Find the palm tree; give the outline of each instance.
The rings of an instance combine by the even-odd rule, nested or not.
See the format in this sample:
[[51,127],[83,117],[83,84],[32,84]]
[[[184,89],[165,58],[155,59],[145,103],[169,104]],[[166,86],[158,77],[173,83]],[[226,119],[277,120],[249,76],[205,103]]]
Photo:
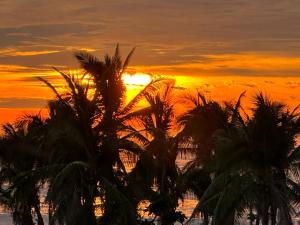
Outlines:
[[[210,178],[211,171],[209,167],[214,158],[214,146],[215,136],[219,131],[228,129],[229,125],[230,114],[227,107],[223,107],[217,102],[212,100],[208,101],[205,96],[198,92],[196,96],[188,95],[186,97],[188,103],[192,103],[192,108],[190,109],[179,117],[178,122],[183,128],[180,135],[183,142],[187,141],[190,149],[190,153],[194,155],[194,159],[185,166],[183,175],[182,176],[182,181],[183,191],[189,190],[195,193],[199,201],[204,192],[211,183],[211,176]],[[209,224],[209,217],[210,209],[206,209],[202,211],[204,219],[204,224]]]
[[[171,93],[174,83],[171,79],[166,85],[156,92],[150,93],[144,95],[148,106],[131,114],[138,119],[139,124],[144,130],[144,135],[147,140],[144,140],[145,148],[143,155],[137,163],[137,166],[133,169],[132,174],[138,179],[134,179],[134,183],[138,182],[146,184],[145,188],[147,193],[144,197],[150,201],[149,212],[154,214],[159,217],[160,224],[167,225],[172,224],[176,221],[183,221],[184,215],[176,211],[179,196],[176,189],[176,184],[178,176],[178,169],[176,163],[176,159],[179,151],[178,144],[178,137],[175,135],[171,136],[174,120],[174,106],[171,100]],[[148,188],[153,186],[152,192]],[[146,164],[148,168],[144,168]]]
[[[211,202],[215,202],[216,206],[214,212],[214,224],[224,224],[224,220],[230,215],[234,215],[238,216],[244,213],[246,209],[254,209],[257,213],[257,225],[261,219],[263,225],[268,225],[271,218],[271,225],[279,224],[292,225],[291,214],[293,211],[293,204],[299,204],[299,200],[300,194],[298,185],[295,180],[297,176],[299,168],[299,154],[300,148],[296,146],[296,137],[299,133],[300,125],[300,120],[296,109],[291,112],[287,110],[284,104],[272,101],[260,93],[255,98],[255,106],[252,110],[253,117],[246,116],[245,120],[238,112],[233,110],[237,118],[235,126],[231,131],[219,136],[217,143],[215,164],[216,170],[216,176],[212,183],[205,192],[201,199],[200,208],[204,207]],[[294,177],[291,176],[291,171],[293,171]]]
[[[51,214],[52,222],[71,224],[94,224],[98,223],[105,224],[136,224],[136,210],[133,204],[129,201],[126,169],[121,159],[121,153],[126,152],[139,155],[140,147],[133,140],[141,135],[127,122],[131,117],[130,113],[142,96],[155,88],[157,81],[153,81],[130,102],[125,105],[125,88],[122,77],[133,51],[131,51],[123,64],[117,47],[115,53],[112,57],[106,55],[103,62],[87,52],[80,52],[75,54],[84,72],[84,76],[78,77],[58,71],[67,83],[68,91],[64,94],[60,94],[53,85],[41,78],[40,79],[50,87],[56,95],[56,100],[49,103],[50,119],[46,147],[52,152],[49,159],[49,179],[50,185],[47,199],[51,208]],[[96,199],[101,199],[102,214],[98,219],[95,215]]]
[[40,154],[43,135],[45,135],[45,122],[38,116],[27,116],[19,120],[14,124],[7,124],[3,126],[4,133],[0,141],[0,160],[1,164],[0,171],[0,204],[7,208],[12,214],[14,224],[19,225],[27,225],[34,224],[34,218],[36,219],[38,225],[43,225],[44,223],[41,213],[40,190],[43,185],[43,178],[33,172],[37,170],[43,166],[45,162],[42,154]]

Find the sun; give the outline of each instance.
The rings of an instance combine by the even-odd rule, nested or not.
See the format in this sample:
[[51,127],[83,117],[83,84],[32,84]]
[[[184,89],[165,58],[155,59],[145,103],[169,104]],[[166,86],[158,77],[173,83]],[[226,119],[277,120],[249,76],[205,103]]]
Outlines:
[[152,79],[150,75],[142,73],[138,73],[132,74],[124,73],[122,78],[124,83],[127,85],[131,85],[144,86],[150,83]]

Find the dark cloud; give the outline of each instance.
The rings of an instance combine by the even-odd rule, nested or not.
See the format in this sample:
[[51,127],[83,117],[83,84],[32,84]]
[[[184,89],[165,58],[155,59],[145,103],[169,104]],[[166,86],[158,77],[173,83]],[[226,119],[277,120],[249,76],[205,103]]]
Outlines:
[[267,83],[265,84],[271,85],[276,84],[274,83],[276,82],[267,80],[263,82]]
[[300,82],[294,81],[287,81],[289,82],[285,82],[285,85],[289,88],[300,88]]
[[[209,59],[205,55],[236,54],[248,52],[265,52],[296,57],[300,55],[300,2],[293,0],[286,1],[278,0],[255,0],[251,1],[239,0],[169,0],[165,1],[157,0],[125,0],[121,1],[113,0],[90,0],[86,1],[76,0],[71,1],[63,0],[54,0],[50,1],[42,0],[1,0],[0,5],[0,51],[8,48],[12,48],[17,51],[59,51],[55,53],[32,56],[1,56],[1,63],[8,64],[15,63],[19,65],[35,67],[45,64],[62,64],[61,59],[64,59],[64,64],[72,67],[76,65],[71,55],[73,50],[86,47],[97,49],[96,53],[110,52],[117,42],[121,43],[122,49],[125,53],[133,46],[137,47],[136,55],[133,59],[132,65],[168,65],[186,63],[206,63]],[[243,68],[229,68],[230,72],[254,75],[257,71],[248,71]]]
[[82,36],[86,37],[90,32],[94,32],[99,30],[103,31],[104,26],[99,24],[84,24],[80,23],[66,24],[49,24],[29,25],[8,27],[4,27],[0,28],[0,36],[1,38],[0,47],[6,47],[22,45],[33,45],[36,43],[46,43],[46,40],[49,39],[62,36],[66,36],[69,38],[81,37]]
[[48,100],[47,99],[39,98],[0,98],[0,108],[41,108],[41,106],[46,105]]
[[23,37],[32,36],[39,38],[40,37],[49,37],[67,34],[70,34],[76,36],[83,35],[88,33],[102,28],[103,30],[103,26],[99,24],[85,24],[76,23],[72,24],[49,24],[29,25],[17,27],[8,27],[0,28],[0,34],[2,35],[19,36]]

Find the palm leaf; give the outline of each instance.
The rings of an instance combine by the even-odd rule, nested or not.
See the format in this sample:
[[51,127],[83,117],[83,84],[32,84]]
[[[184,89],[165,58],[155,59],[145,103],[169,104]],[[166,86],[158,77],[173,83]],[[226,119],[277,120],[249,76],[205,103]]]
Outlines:
[[48,81],[41,77],[37,77],[37,79],[41,81],[47,85],[55,94],[58,99],[62,102],[63,102],[63,100],[61,96],[57,91],[55,87],[50,83]]

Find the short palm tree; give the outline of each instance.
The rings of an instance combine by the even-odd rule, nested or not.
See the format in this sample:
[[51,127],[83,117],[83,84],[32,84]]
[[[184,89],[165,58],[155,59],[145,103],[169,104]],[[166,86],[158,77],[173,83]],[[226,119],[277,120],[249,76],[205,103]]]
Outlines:
[[[215,162],[216,172],[216,176],[211,184],[205,192],[201,199],[200,208],[212,202],[216,205],[214,212],[214,225],[223,224],[229,214],[238,216],[244,213],[246,209],[255,209],[257,216],[257,225],[261,219],[263,225],[269,224],[270,219],[272,225],[279,224],[292,225],[291,215],[294,204],[299,204],[300,194],[298,186],[295,180],[299,170],[299,154],[300,148],[296,146],[296,137],[299,135],[300,123],[299,115],[296,113],[297,109],[292,112],[288,111],[285,105],[272,101],[260,93],[255,98],[255,106],[252,110],[253,116],[244,118],[235,111],[234,113],[238,118],[236,121],[235,128],[228,132],[220,135],[216,144],[216,158]],[[293,171],[294,176],[290,176]]]
[[45,161],[43,155],[40,151],[41,151],[43,137],[45,134],[45,122],[38,116],[27,116],[17,121],[15,124],[7,124],[3,126],[4,133],[0,141],[0,160],[1,164],[0,171],[0,204],[7,208],[11,212],[14,224],[19,225],[26,225],[35,224],[34,221],[36,219],[38,225],[43,225],[44,223],[41,213],[40,190],[43,185],[43,178],[33,172],[44,166]]
[[[144,140],[145,150],[143,155],[137,163],[137,166],[133,169],[132,174],[142,183],[147,184],[146,188],[148,195],[143,196],[150,201],[149,211],[159,217],[160,224],[165,225],[173,224],[176,221],[181,221],[184,219],[184,215],[176,211],[179,196],[176,189],[176,184],[178,176],[178,169],[176,163],[176,159],[179,151],[178,144],[178,137],[175,135],[171,135],[174,123],[174,106],[171,100],[171,92],[174,84],[171,80],[157,92],[145,94],[145,98],[148,106],[133,113],[140,125],[144,130],[144,135],[146,140]],[[148,164],[148,169],[143,166]],[[152,187],[152,194],[149,189]]]
[[[228,108],[221,106],[218,102],[206,99],[205,96],[198,92],[195,97],[191,95],[185,96],[189,103],[192,103],[192,108],[180,116],[178,120],[179,125],[183,127],[180,135],[182,142],[188,142],[188,149],[190,149],[190,153],[194,156],[193,160],[191,161],[185,166],[182,177],[183,192],[189,190],[195,193],[199,200],[211,182],[211,178],[210,175],[212,171],[209,167],[214,158],[214,143],[216,134],[222,130],[227,130],[231,124],[229,124],[230,114]],[[205,225],[209,223],[209,209],[202,210]]]

